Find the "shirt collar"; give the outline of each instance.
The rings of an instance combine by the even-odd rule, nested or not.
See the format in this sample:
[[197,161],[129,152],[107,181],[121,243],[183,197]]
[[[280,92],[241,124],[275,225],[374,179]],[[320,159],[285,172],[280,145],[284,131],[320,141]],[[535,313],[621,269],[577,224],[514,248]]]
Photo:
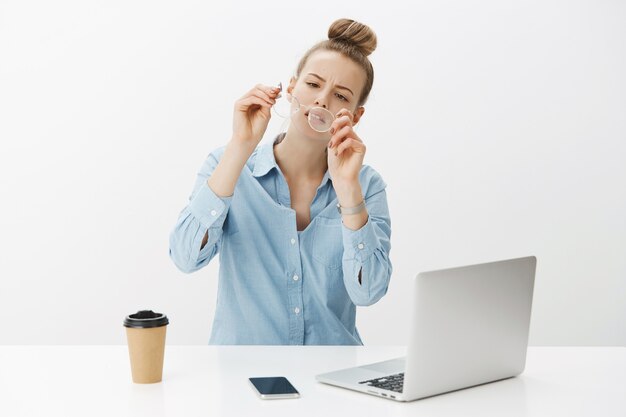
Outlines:
[[257,153],[255,161],[254,169],[252,175],[256,177],[262,176],[266,174],[273,168],[279,169],[278,168],[273,151],[273,144],[271,143],[259,147]]
[[[278,171],[281,171],[275,159],[275,156],[273,151],[274,143],[269,143],[258,147],[254,168],[252,174],[255,177],[260,177],[266,174],[274,168]],[[320,187],[324,186],[329,180],[333,181],[329,174],[329,170],[327,170],[321,182]]]
[[319,187],[317,188],[324,186],[329,180],[332,181],[332,180],[329,174],[329,170],[327,170],[323,178]]

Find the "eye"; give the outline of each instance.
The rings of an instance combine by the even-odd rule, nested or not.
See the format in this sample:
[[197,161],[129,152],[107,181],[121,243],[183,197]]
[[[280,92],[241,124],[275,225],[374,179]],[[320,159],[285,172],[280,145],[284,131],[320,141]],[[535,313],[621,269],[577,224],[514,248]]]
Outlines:
[[346,97],[338,93],[336,94],[339,99],[343,101],[348,101]]
[[316,83],[308,82],[307,81],[307,85],[317,87],[318,85]]

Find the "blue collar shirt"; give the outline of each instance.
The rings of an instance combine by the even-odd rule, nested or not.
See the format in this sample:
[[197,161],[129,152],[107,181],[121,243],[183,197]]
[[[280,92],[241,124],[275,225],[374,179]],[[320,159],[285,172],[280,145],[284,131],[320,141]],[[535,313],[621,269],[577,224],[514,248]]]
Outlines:
[[[181,212],[171,233],[169,254],[177,268],[186,273],[194,272],[205,266],[219,253],[220,264],[217,303],[209,344],[318,345],[363,345],[355,324],[356,306],[366,306],[377,302],[387,291],[392,271],[389,255],[391,226],[384,181],[374,169],[367,165],[362,166],[359,177],[369,217],[366,224],[358,230],[351,230],[344,225],[336,206],[337,199],[328,170],[318,187],[310,207],[310,223],[302,232],[297,231],[295,210],[291,208],[290,194],[287,182],[276,162],[272,144],[264,144],[257,147],[248,160],[241,173],[232,196],[219,198],[208,185],[207,181],[223,154],[225,146],[210,153],[200,169],[188,204]],[[208,243],[200,250],[203,237],[208,230]]]

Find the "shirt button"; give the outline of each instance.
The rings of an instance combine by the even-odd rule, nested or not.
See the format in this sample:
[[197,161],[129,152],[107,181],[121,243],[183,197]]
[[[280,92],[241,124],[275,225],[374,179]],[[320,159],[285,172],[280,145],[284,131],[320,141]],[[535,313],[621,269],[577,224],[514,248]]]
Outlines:
[[293,237],[291,240],[291,244],[293,245],[297,242],[296,241]]
[[216,216],[217,215],[217,211],[216,210],[212,210],[211,213],[212,216]]
[[295,314],[299,314],[300,310],[297,306],[294,310]]
[[298,275],[294,275],[293,278],[294,281],[297,281],[299,279]]
[[363,243],[359,243],[358,246],[359,249],[363,249],[364,248],[364,244]]

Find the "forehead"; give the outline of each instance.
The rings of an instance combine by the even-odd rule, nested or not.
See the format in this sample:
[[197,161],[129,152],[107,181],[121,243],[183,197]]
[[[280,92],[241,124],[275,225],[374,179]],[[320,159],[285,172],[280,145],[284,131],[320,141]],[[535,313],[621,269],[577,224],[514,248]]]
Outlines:
[[311,72],[319,75],[327,81],[339,84],[348,87],[357,95],[365,82],[365,72],[360,66],[341,54],[333,51],[321,50],[314,53],[310,56],[300,75],[304,76]]

